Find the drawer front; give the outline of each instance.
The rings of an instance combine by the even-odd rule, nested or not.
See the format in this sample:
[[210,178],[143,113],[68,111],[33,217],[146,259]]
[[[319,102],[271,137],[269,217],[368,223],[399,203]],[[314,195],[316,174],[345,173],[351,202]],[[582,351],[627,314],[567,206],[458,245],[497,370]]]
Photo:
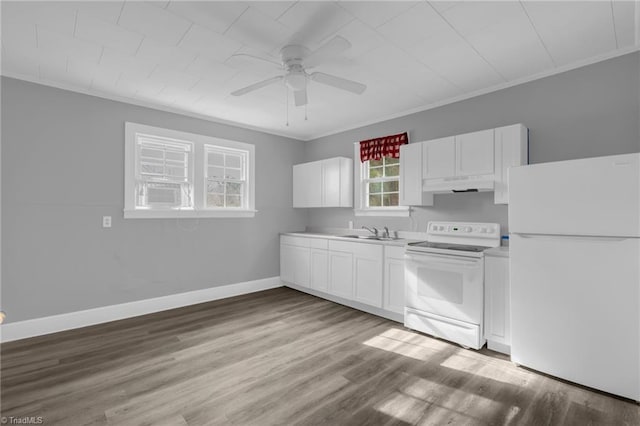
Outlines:
[[309,238],[308,240],[309,246],[310,248],[327,250],[328,248],[328,241],[327,239],[319,238]]
[[354,252],[360,244],[351,242],[328,240],[328,246],[329,250],[333,251],[350,252]]
[[404,258],[405,248],[404,246],[385,246],[385,258],[391,258],[402,259]]
[[281,235],[281,241],[280,239],[281,244],[285,244],[293,246],[304,247],[310,247],[309,238],[291,236],[287,235]]

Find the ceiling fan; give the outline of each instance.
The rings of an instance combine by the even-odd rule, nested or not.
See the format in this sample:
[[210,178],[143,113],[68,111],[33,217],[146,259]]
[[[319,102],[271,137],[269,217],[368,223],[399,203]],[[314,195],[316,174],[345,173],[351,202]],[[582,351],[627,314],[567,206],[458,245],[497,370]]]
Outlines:
[[307,85],[309,80],[357,94],[362,94],[366,88],[365,84],[321,72],[308,73],[307,69],[315,67],[337,55],[351,47],[349,41],[338,35],[314,51],[311,51],[303,45],[291,44],[283,47],[280,52],[281,58],[281,65],[274,60],[247,54],[237,54],[232,56],[243,56],[270,62],[284,70],[285,74],[266,79],[230,93],[235,96],[241,96],[264,87],[283,81],[287,87],[293,91],[296,106],[303,106],[308,103],[307,92]]

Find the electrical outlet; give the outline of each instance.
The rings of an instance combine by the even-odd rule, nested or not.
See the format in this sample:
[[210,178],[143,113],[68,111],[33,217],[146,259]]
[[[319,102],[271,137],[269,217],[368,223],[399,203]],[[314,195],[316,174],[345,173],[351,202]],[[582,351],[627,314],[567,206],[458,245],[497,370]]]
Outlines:
[[348,221],[348,229],[352,229],[354,228],[354,224],[353,221],[349,220],[351,221]]
[[103,228],[110,228],[112,225],[112,217],[110,216],[103,216],[102,220],[102,224]]

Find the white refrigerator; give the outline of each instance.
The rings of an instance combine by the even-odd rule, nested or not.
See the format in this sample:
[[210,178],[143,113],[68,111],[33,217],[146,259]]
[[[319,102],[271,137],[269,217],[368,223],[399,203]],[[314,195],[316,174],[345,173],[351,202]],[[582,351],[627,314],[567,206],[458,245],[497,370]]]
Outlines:
[[576,383],[635,400],[640,400],[640,153],[514,167],[509,170],[510,201],[509,205],[512,343],[511,356],[513,362]]

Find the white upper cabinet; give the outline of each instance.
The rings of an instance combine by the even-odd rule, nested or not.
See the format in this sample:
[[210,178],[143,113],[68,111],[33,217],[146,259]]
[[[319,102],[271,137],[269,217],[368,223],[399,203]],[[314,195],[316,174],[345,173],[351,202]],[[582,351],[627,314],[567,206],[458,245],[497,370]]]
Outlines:
[[322,162],[311,162],[293,166],[293,207],[322,207],[322,190],[323,186],[322,175]]
[[495,187],[494,200],[495,204],[509,204],[508,172],[510,167],[528,164],[528,129],[521,124],[516,124],[495,129]]
[[324,160],[300,164],[293,166],[293,207],[353,207],[353,161],[345,157],[336,157]]
[[490,129],[422,142],[422,191],[428,194],[470,191],[494,191],[496,204],[508,204],[508,168],[528,163],[528,129],[521,124],[517,124],[494,129]]
[[494,172],[494,129],[487,130],[459,135],[455,136],[455,176],[465,176],[492,175]]
[[450,177],[455,175],[456,165],[456,160],[455,156],[456,152],[455,141],[455,136],[443,138],[423,142],[423,179],[433,179]]
[[422,191],[423,153],[424,143],[403,144],[400,148],[399,206],[416,206],[433,205],[433,194],[426,193]]

